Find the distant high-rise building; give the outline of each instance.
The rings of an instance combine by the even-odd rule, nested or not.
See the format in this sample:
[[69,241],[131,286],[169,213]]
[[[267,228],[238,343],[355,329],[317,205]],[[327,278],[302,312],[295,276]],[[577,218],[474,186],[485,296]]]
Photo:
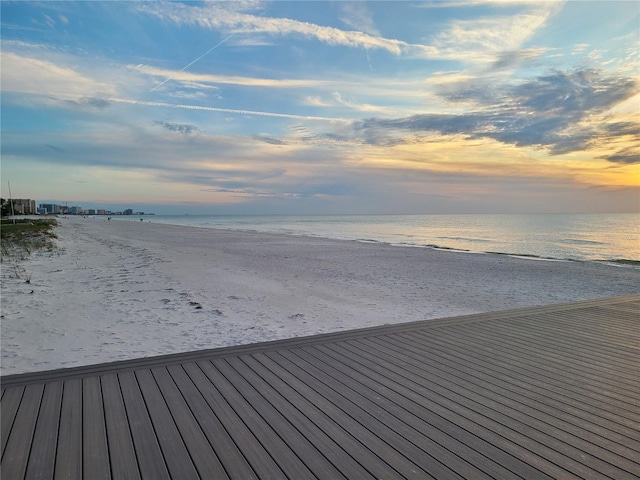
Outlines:
[[19,215],[30,215],[37,214],[36,202],[30,199],[12,199],[13,205],[14,214]]
[[40,204],[40,208],[45,210],[47,214],[57,214],[61,212],[61,206],[56,204]]

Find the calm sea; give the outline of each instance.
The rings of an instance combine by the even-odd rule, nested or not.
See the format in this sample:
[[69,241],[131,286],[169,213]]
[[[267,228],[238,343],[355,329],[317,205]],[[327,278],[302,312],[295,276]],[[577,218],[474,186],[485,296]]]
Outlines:
[[550,259],[604,261],[640,266],[640,215],[636,214],[458,214],[454,215],[338,215],[334,216],[316,215],[303,216],[289,215],[255,216],[205,215],[158,215],[145,217],[146,221],[161,223],[209,228],[251,231],[386,243],[400,246],[439,248],[473,252],[488,252]]

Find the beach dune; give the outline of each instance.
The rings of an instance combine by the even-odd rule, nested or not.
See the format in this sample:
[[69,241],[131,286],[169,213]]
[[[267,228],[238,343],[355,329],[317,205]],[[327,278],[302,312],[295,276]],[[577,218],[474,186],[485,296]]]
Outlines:
[[640,289],[640,269],[589,262],[566,262],[395,246],[385,244],[174,226],[148,222],[64,217],[57,228],[59,250],[34,254],[17,268],[2,267],[2,375],[19,373],[279,339],[362,327],[638,293]]

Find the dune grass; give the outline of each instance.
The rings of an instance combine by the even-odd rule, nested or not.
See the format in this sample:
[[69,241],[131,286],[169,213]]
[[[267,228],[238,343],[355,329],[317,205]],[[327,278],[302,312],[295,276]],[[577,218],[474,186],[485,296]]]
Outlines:
[[33,252],[42,250],[53,251],[56,247],[55,240],[57,237],[54,231],[54,227],[58,224],[55,219],[36,219],[16,220],[15,224],[10,220],[3,219],[0,225],[0,245],[1,261],[4,262],[8,260],[16,261],[25,260]]

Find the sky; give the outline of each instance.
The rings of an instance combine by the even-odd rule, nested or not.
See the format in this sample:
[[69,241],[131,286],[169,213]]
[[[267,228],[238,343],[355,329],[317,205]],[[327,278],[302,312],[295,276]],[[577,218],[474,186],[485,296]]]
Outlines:
[[640,212],[640,3],[635,1],[567,1],[563,2],[463,0],[437,1],[226,1],[222,2],[54,1],[1,1],[1,197],[29,198],[39,202],[176,214],[312,214]]

